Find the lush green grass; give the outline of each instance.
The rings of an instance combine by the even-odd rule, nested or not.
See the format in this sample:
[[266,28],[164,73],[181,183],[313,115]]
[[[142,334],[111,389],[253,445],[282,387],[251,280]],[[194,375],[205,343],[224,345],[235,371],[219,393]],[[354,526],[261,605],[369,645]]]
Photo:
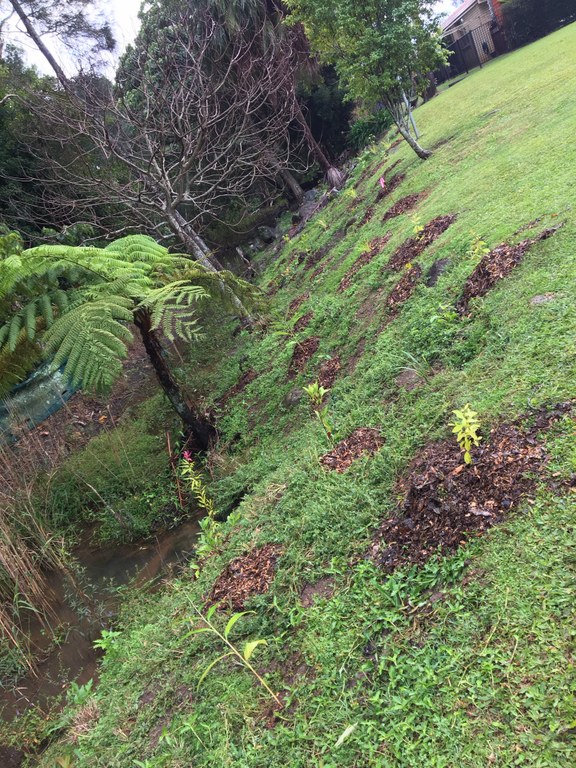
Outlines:
[[[563,419],[547,437],[556,487],[541,483],[533,503],[526,503],[507,523],[448,558],[432,560],[422,568],[385,576],[364,558],[373,530],[395,504],[394,482],[417,451],[432,439],[449,435],[450,410],[469,401],[479,413],[484,430],[535,406],[573,397],[576,368],[576,223],[573,210],[576,147],[571,139],[576,119],[576,24],[529,47],[495,61],[416,111],[425,146],[450,138],[423,164],[402,147],[392,156],[407,179],[361,230],[352,228],[325,258],[329,265],[311,286],[302,266],[289,265],[291,253],[322,247],[354,215],[360,220],[377,192],[384,145],[363,155],[346,188],[268,267],[263,283],[283,277],[285,285],[273,301],[280,317],[295,296],[309,288],[314,319],[300,335],[242,333],[227,352],[225,329],[210,326],[210,350],[200,350],[190,369],[204,365],[202,384],[215,401],[249,365],[262,374],[221,414],[222,439],[212,465],[212,491],[220,508],[241,496],[241,521],[227,527],[227,544],[206,562],[198,580],[184,574],[160,594],[128,604],[104,663],[94,699],[101,714],[74,747],[56,743],[41,762],[50,768],[58,755],[73,754],[74,765],[91,767],[178,766],[439,768],[518,765],[567,768],[575,762],[574,589],[576,585],[576,507],[573,494],[560,483],[576,470],[573,420]],[[196,687],[202,672],[221,646],[205,633],[185,637],[191,617],[230,558],[269,540],[285,548],[270,592],[251,601],[254,612],[233,630],[234,638],[267,638],[269,645],[254,652],[255,663],[277,690],[287,690],[286,707],[270,728],[271,702],[248,672],[223,661]],[[433,289],[420,285],[397,318],[380,334],[381,314],[362,327],[354,313],[375,288],[391,289],[400,277],[383,269],[394,248],[414,233],[415,225],[447,213],[458,213],[457,221],[418,260],[426,270],[437,258],[449,258],[449,266]],[[345,366],[329,397],[330,416],[340,437],[359,425],[380,427],[386,441],[380,452],[341,475],[325,472],[316,461],[328,446],[306,403],[287,407],[285,395],[313,379],[319,362],[338,352]],[[472,247],[479,236],[492,248],[504,240],[517,240],[561,220],[566,224],[557,235],[532,247],[521,266],[474,306],[469,319],[457,320],[444,308],[455,302],[479,258]],[[349,292],[335,292],[340,280],[369,241],[389,228],[393,235],[385,251],[359,272]],[[306,374],[291,381],[286,375],[295,340],[320,335],[321,345]],[[379,223],[390,202],[421,189],[429,192],[415,214]],[[333,578],[334,595],[305,609],[300,598],[302,587],[324,576]],[[424,385],[408,393],[394,379],[408,365],[426,377]],[[352,376],[344,368],[363,337],[366,349]],[[550,303],[532,304],[533,296],[553,292]],[[529,234],[513,235],[518,228],[540,218]],[[214,366],[214,349],[225,358],[221,366]],[[360,185],[356,182],[367,168],[373,170]]]

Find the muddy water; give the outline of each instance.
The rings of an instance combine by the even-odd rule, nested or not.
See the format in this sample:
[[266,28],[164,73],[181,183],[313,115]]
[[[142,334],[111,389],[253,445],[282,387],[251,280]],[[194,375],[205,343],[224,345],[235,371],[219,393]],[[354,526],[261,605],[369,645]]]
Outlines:
[[72,680],[81,685],[96,677],[99,652],[94,649],[93,643],[100,635],[102,629],[109,626],[120,606],[121,596],[118,587],[128,584],[138,587],[160,583],[160,579],[176,566],[188,560],[194,548],[199,528],[197,520],[190,520],[177,528],[163,533],[149,541],[103,549],[92,548],[88,543],[81,544],[73,554],[83,570],[82,582],[86,585],[84,599],[73,593],[70,584],[59,574],[49,574],[48,579],[53,595],[51,625],[58,639],[56,644],[52,635],[37,619],[30,620],[26,629],[40,660],[35,673],[30,673],[19,679],[16,686],[0,690],[0,714],[4,720],[11,721],[21,716],[34,706],[46,711],[53,704],[53,698],[63,693]]

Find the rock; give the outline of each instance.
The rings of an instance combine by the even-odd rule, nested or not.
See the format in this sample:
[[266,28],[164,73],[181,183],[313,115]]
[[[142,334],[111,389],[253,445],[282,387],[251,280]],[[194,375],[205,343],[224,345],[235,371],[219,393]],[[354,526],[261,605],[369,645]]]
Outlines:
[[306,202],[310,202],[314,201],[318,198],[319,194],[318,190],[314,188],[309,190],[308,190],[304,193],[303,200]]
[[300,403],[304,394],[302,388],[297,387],[292,390],[284,397],[283,401],[283,405],[288,408],[293,407],[299,403]]
[[529,302],[533,305],[539,305],[547,303],[554,300],[558,294],[551,292],[543,294],[534,296]]
[[407,368],[395,379],[398,386],[402,387],[408,391],[412,391],[424,383],[424,379],[413,369]]
[[426,285],[430,287],[434,286],[437,282],[439,278],[446,270],[449,264],[449,258],[442,258],[434,262],[428,271],[426,277]]
[[259,237],[266,245],[272,242],[277,238],[277,234],[276,230],[268,226],[263,225],[258,227],[257,229]]

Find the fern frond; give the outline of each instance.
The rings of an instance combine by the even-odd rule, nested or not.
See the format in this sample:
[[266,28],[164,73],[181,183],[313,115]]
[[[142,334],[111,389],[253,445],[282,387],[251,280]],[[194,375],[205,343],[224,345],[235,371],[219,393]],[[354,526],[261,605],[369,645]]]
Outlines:
[[154,330],[160,329],[172,343],[177,337],[189,341],[200,336],[200,330],[195,313],[192,308],[197,302],[209,298],[209,294],[200,286],[191,284],[186,281],[173,281],[167,285],[149,291],[137,307],[148,309],[151,313],[151,325]]
[[109,296],[98,300],[93,300],[77,305],[57,320],[45,335],[46,351],[48,355],[54,354],[54,366],[64,365],[64,374],[74,386],[100,391],[106,391],[120,374],[122,369],[121,361],[127,354],[127,347],[134,337],[125,324],[132,320],[133,303],[124,296]]

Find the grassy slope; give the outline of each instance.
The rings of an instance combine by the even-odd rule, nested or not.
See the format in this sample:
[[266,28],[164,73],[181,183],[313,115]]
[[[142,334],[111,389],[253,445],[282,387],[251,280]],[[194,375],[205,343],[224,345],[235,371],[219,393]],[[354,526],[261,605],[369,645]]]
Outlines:
[[[222,418],[223,435],[213,492],[221,505],[243,492],[242,519],[231,531],[225,551],[209,559],[198,582],[184,577],[169,584],[164,595],[141,599],[126,610],[119,640],[108,651],[96,695],[101,717],[78,742],[74,766],[124,768],[131,766],[321,766],[476,767],[487,765],[571,766],[575,759],[574,589],[576,582],[575,496],[545,488],[504,526],[445,560],[435,559],[422,569],[385,577],[362,556],[380,519],[395,506],[393,483],[415,453],[430,440],[447,435],[451,409],[471,401],[485,428],[525,411],[527,407],[574,396],[576,311],[575,126],[576,24],[548,38],[494,62],[417,111],[425,146],[452,137],[423,165],[403,146],[393,157],[407,177],[390,202],[413,191],[430,190],[416,213],[421,224],[440,214],[458,213],[458,221],[418,260],[426,269],[436,258],[450,257],[450,266],[433,289],[420,286],[396,320],[377,336],[378,316],[367,330],[354,317],[359,304],[377,287],[392,288],[399,276],[382,270],[393,249],[414,231],[414,220],[405,215],[388,222],[393,237],[383,253],[361,271],[349,292],[335,293],[339,280],[372,238],[389,228],[379,222],[388,200],[361,230],[353,230],[326,258],[337,260],[311,286],[301,267],[288,267],[290,253],[322,247],[352,215],[361,216],[376,194],[382,148],[362,160],[353,177],[371,165],[374,173],[357,187],[358,197],[346,191],[306,227],[268,270],[266,280],[284,274],[286,286],[275,298],[282,308],[308,287],[315,315],[309,328],[295,338],[321,335],[321,346],[306,375],[292,382],[285,377],[293,346],[286,335],[242,336],[223,368],[208,367],[206,386],[221,392],[237,380],[240,356],[263,374],[232,402]],[[285,547],[271,592],[252,600],[253,613],[235,627],[235,638],[268,638],[269,647],[256,650],[255,662],[276,689],[289,687],[289,704],[274,728],[268,728],[270,702],[249,674],[224,662],[213,669],[197,692],[198,677],[220,647],[205,634],[184,638],[187,618],[231,557],[270,540]],[[327,449],[319,425],[311,420],[305,403],[289,408],[281,403],[291,389],[313,380],[319,362],[338,352],[345,364],[363,335],[368,343],[353,375],[338,378],[328,404],[338,433],[344,436],[357,426],[380,426],[387,442],[379,453],[340,475],[323,471],[316,460]],[[439,307],[455,300],[478,258],[469,253],[476,234],[493,247],[539,216],[541,228],[562,219],[567,223],[556,236],[533,247],[520,267],[475,307],[470,321],[438,321]],[[553,468],[561,477],[576,469],[573,422],[565,420],[548,436]],[[304,609],[299,598],[302,587],[328,574],[334,579],[335,595]],[[408,364],[426,375],[426,384],[411,393],[398,388],[394,378]],[[72,748],[57,743],[41,762],[47,767]],[[531,296],[556,292],[553,302],[533,306]],[[340,747],[335,742],[348,726],[356,727]],[[430,590],[443,597],[429,603]]]

